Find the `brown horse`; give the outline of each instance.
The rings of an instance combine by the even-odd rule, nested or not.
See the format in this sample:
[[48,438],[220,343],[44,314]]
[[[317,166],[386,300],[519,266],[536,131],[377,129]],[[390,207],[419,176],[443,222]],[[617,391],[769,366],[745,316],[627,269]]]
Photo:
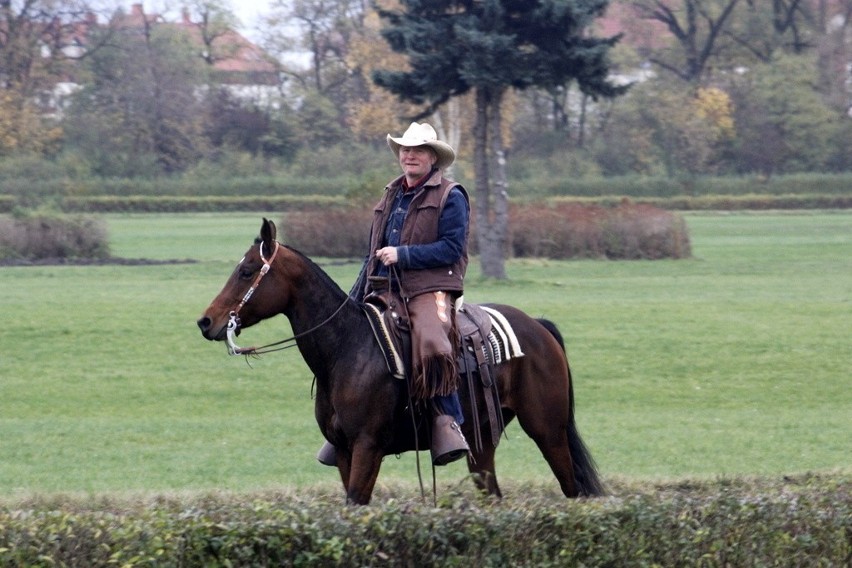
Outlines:
[[[228,340],[232,352],[247,352],[236,347],[232,340],[239,330],[281,313],[290,320],[298,348],[316,378],[315,415],[323,436],[337,448],[337,463],[349,503],[369,503],[384,456],[430,447],[410,414],[406,382],[392,377],[365,313],[319,266],[298,252],[277,242],[275,225],[264,218],[259,240],[248,250],[220,292],[196,323],[208,340]],[[504,426],[516,416],[522,428],[537,444],[567,497],[600,495],[603,491],[594,463],[575,426],[572,381],[561,336],[551,321],[533,319],[514,307],[492,304],[510,323],[525,355],[497,365],[495,369]],[[483,435],[467,460],[478,488],[500,497],[501,493],[495,475],[495,446],[490,435]],[[464,380],[460,392],[465,417],[471,417],[472,408],[485,409],[481,393],[476,393],[478,404],[471,405]],[[474,438],[473,425],[479,421],[483,433],[491,430],[486,416],[478,420],[465,420],[462,431],[469,440]]]

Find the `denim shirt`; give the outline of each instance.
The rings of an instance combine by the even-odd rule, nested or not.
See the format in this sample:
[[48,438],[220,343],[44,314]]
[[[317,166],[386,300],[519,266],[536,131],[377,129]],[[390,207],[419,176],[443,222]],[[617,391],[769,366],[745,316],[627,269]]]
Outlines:
[[[392,211],[386,224],[383,245],[397,247],[398,257],[398,268],[403,269],[421,269],[452,265],[460,258],[464,247],[464,241],[469,220],[468,204],[460,190],[454,187],[449,193],[438,223],[438,240],[432,243],[417,245],[404,245],[400,243],[402,227],[415,192],[399,192],[392,205]],[[376,271],[376,276],[388,276],[388,268],[380,263]]]

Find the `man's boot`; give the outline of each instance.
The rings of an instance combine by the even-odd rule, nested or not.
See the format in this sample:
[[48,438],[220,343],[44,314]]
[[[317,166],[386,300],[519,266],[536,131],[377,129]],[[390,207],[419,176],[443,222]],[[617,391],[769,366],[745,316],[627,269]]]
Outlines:
[[461,431],[459,424],[450,415],[439,415],[433,420],[431,453],[433,464],[439,466],[448,464],[464,457],[469,453],[470,449]]
[[317,459],[321,464],[334,467],[337,467],[337,456],[335,447],[330,443],[326,441],[317,454]]

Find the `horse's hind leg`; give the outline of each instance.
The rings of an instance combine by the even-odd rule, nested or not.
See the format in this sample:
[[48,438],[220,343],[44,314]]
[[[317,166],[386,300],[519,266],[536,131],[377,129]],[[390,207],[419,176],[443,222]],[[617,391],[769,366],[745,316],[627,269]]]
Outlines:
[[[568,427],[570,419],[568,398],[564,395],[564,401],[559,401],[560,396],[551,394],[551,398],[539,398],[535,400],[551,400],[553,408],[562,409],[555,412],[546,413],[536,412],[526,412],[518,408],[517,416],[520,426],[535,442],[557,479],[564,495],[570,498],[577,497],[579,493],[575,482],[573,461],[570,451],[568,435]],[[542,396],[543,392],[535,395],[528,394],[524,396]]]
[[550,422],[543,420],[523,420],[519,413],[518,421],[523,429],[536,444],[559,482],[563,494],[567,497],[577,497],[579,493],[574,482],[574,465],[568,443],[567,425],[559,421]]
[[472,451],[471,455],[468,458],[468,468],[473,477],[474,482],[478,489],[490,495],[501,497],[503,496],[498,484],[495,471],[495,447],[484,447],[481,452]]

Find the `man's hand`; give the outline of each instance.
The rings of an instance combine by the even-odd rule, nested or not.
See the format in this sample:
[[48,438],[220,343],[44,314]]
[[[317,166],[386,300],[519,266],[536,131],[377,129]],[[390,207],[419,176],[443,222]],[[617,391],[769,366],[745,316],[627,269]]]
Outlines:
[[394,264],[398,262],[398,252],[396,247],[384,247],[377,250],[375,254],[378,259],[386,266]]

